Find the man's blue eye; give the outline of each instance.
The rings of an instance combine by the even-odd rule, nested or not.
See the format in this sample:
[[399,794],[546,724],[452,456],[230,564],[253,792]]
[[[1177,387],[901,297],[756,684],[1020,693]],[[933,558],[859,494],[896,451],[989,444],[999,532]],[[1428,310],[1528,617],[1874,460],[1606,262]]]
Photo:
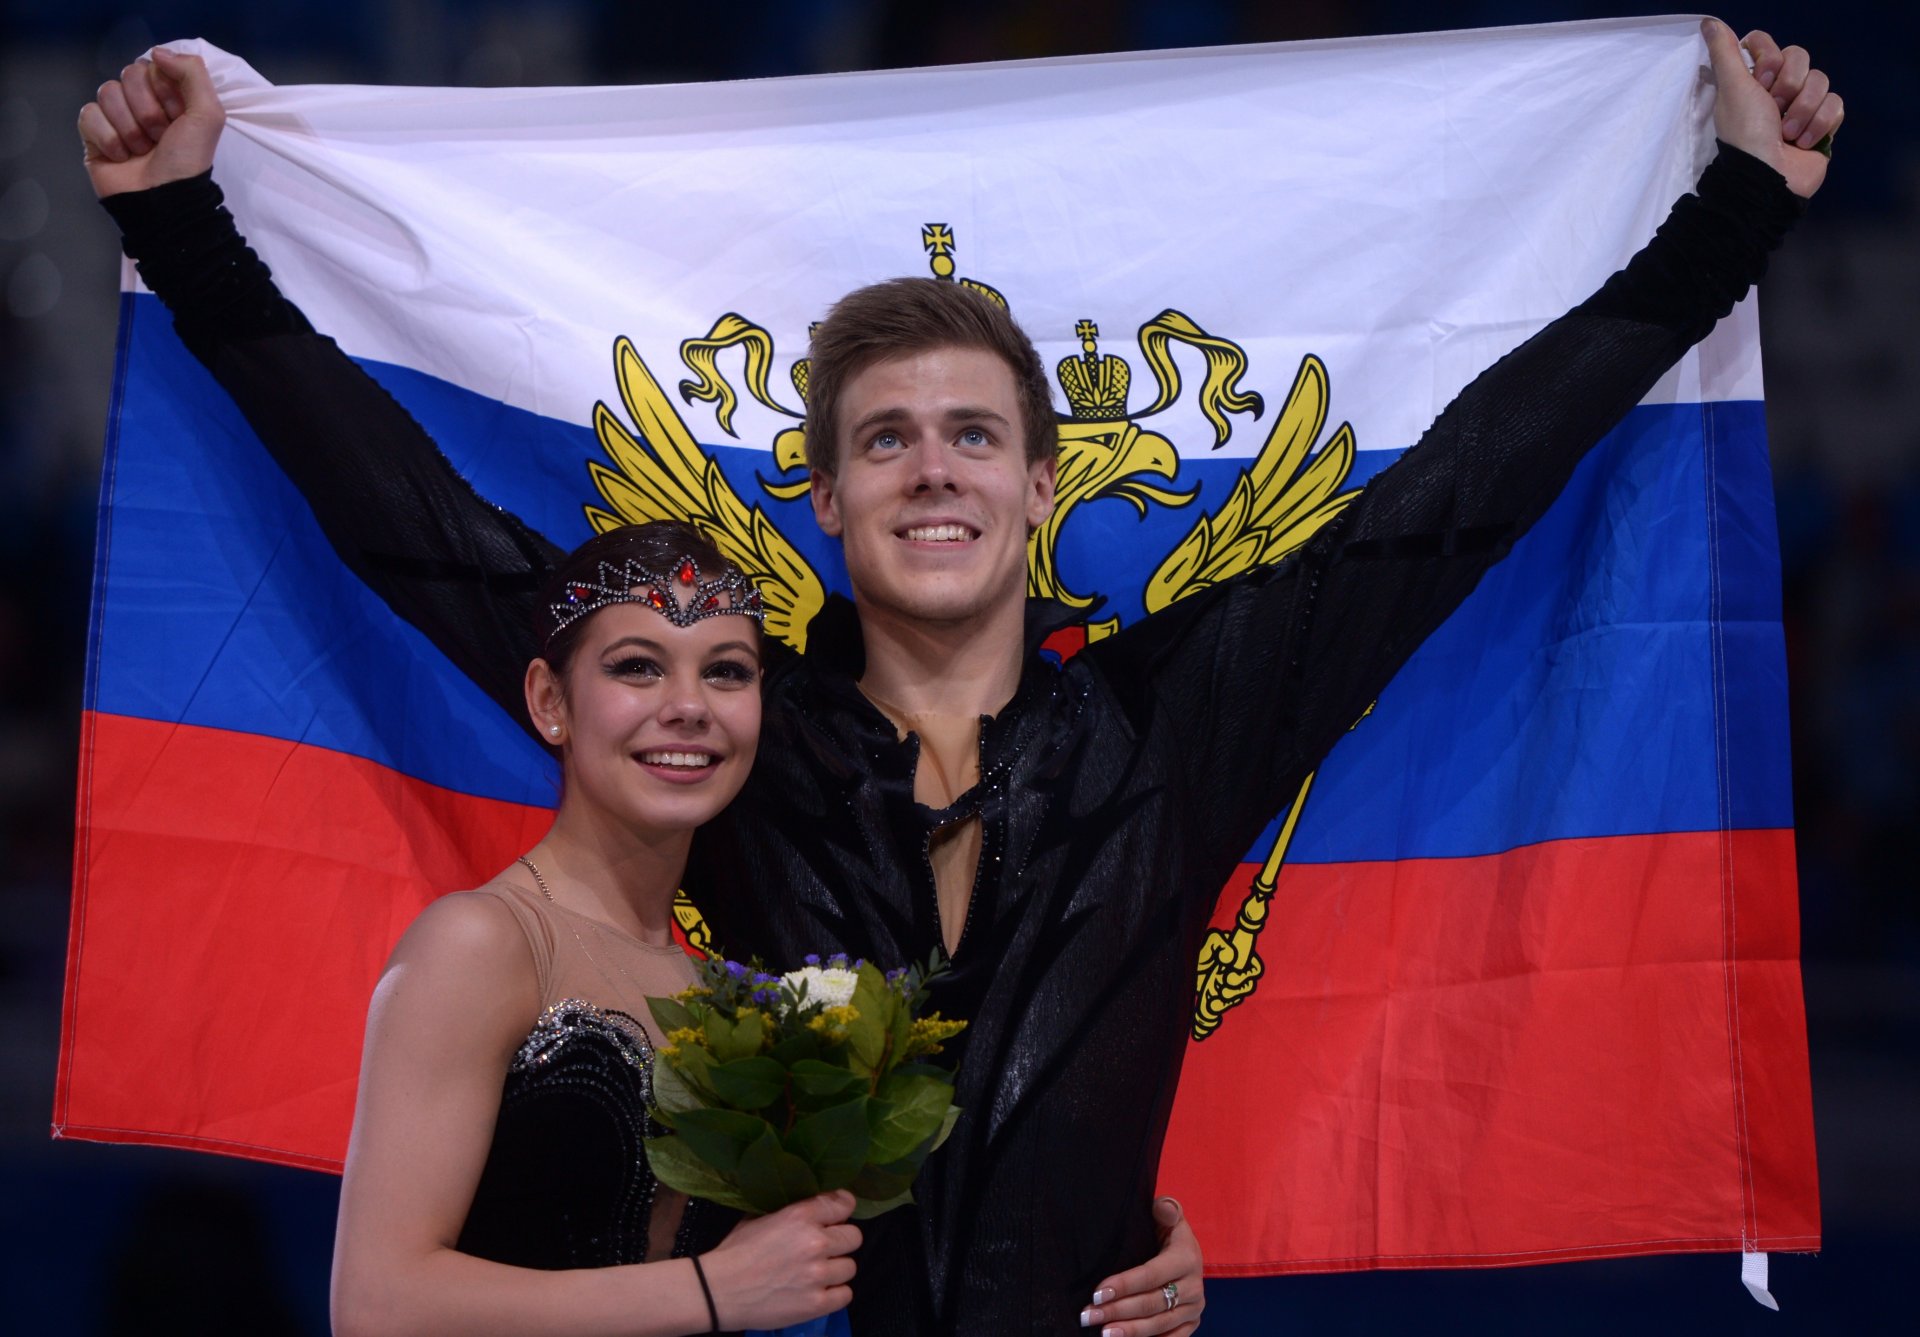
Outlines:
[[890,432],[885,432],[876,436],[871,443],[871,448],[881,450],[891,450],[900,448],[903,444],[897,434]]
[[968,428],[962,434],[962,442],[971,445],[985,445],[989,443],[989,437],[983,429],[975,428]]

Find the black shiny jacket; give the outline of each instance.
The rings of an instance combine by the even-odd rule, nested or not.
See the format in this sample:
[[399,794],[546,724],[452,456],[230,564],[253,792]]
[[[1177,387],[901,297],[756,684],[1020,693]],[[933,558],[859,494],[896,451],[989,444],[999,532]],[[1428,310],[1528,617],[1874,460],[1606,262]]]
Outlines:
[[[870,1223],[856,1283],[855,1324],[863,1332],[1069,1333],[1098,1279],[1154,1252],[1149,1206],[1192,1009],[1195,957],[1215,898],[1240,855],[1416,648],[1552,501],[1584,454],[1755,281],[1801,206],[1771,169],[1724,145],[1694,194],[1681,198],[1654,240],[1591,298],[1529,340],[1468,386],[1415,445],[1297,555],[1186,599],[1055,666],[1031,652],[1015,698],[982,724],[980,784],[941,813],[913,801],[915,750],[856,689],[863,653],[851,605],[835,600],[809,629],[809,652],[772,666],[758,764],[739,800],[698,835],[686,885],[729,950],[780,962],[836,948],[887,964],[925,959],[941,938],[927,845],[933,827],[973,811],[983,818],[983,853],[965,928],[938,1005],[971,1023],[959,1047],[959,1125],[916,1189],[919,1204]],[[412,419],[277,292],[204,177],[107,201],[147,282],[173,310],[179,334],[226,388],[311,505],[343,560],[518,719],[538,586],[557,549],[471,490]],[[1029,609],[1029,652],[1067,613],[1038,604]]]

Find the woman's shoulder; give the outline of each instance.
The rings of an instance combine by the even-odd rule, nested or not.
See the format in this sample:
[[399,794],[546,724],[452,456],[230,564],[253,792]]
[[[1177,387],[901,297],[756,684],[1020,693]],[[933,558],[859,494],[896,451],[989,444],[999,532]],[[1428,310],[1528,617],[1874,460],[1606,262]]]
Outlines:
[[516,947],[524,955],[525,945],[520,916],[515,913],[513,888],[498,878],[476,888],[443,894],[421,910],[400,940],[399,948],[419,953],[451,952],[460,955],[509,956]]
[[456,977],[494,991],[523,980],[528,994],[539,994],[541,983],[542,943],[538,919],[508,875],[503,874],[476,888],[444,894],[422,909],[399,940],[390,959],[388,970],[403,966],[433,978]]

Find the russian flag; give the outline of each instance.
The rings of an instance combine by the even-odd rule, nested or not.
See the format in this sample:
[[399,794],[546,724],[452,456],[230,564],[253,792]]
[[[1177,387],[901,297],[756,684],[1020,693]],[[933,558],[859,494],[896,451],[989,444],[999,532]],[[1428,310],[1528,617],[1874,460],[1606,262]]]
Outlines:
[[[512,90],[273,88],[234,58],[207,50],[231,117],[215,177],[290,297],[414,415],[479,491],[568,547],[640,504],[637,470],[681,435],[718,464],[715,487],[773,527],[817,590],[846,589],[843,568],[793,489],[806,329],[841,292],[892,274],[926,273],[992,287],[1057,367],[1068,452],[1060,517],[1036,547],[1034,589],[1096,608],[1058,654],[1150,611],[1176,551],[1202,520],[1228,533],[1286,418],[1333,496],[1386,466],[1474,373],[1589,292],[1643,241],[1712,153],[1697,26],[1679,18],[671,88]],[[1754,312],[1745,303],[1586,459],[1560,501],[1402,672],[1222,890],[1212,984],[1196,962],[1196,1027],[1163,1168],[1221,1274],[1529,1262],[1654,1251],[1815,1249],[1819,1230],[1800,988],[1777,565]],[[521,728],[345,570],[250,429],[129,272],[103,488],[56,1135],[178,1145],[334,1170],[344,1154],[366,1000],[392,941],[430,898],[486,879],[543,832],[557,776]]]

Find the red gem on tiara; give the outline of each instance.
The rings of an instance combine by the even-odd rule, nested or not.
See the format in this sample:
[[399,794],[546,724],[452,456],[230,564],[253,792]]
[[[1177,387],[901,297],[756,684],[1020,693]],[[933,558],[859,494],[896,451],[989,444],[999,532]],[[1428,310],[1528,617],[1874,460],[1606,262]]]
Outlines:
[[649,591],[647,598],[647,603],[656,610],[663,611],[667,610],[667,602],[665,597],[659,589],[655,588]]
[[701,606],[701,611],[708,611],[720,608],[720,603],[718,595],[709,595]]
[[691,557],[683,557],[677,572],[677,578],[680,583],[690,585],[696,581],[697,570]]
[[577,584],[570,587],[568,591],[568,601],[577,603],[588,595],[589,591],[583,586]]

